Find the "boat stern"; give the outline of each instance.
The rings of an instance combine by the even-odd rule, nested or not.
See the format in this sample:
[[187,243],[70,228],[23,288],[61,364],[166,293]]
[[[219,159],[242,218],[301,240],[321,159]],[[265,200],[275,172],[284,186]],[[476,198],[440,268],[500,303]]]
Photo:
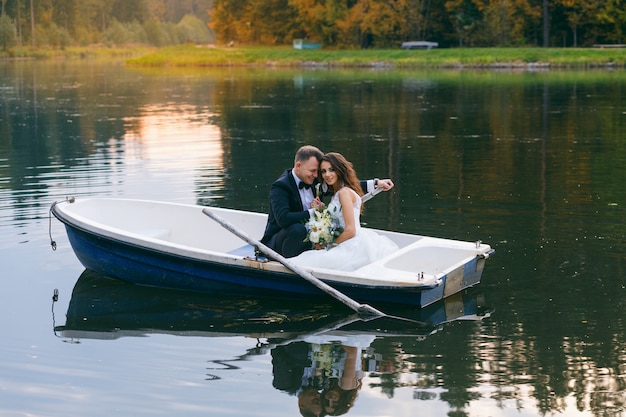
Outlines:
[[480,283],[481,277],[484,269],[486,257],[478,255],[456,268],[440,277],[441,282],[441,286],[422,292],[422,306],[426,306],[445,298],[453,295]]
[[387,269],[400,271],[405,273],[410,272],[421,278],[425,283],[430,281],[438,283],[437,285],[422,292],[420,304],[426,306],[476,285],[480,282],[486,259],[495,252],[491,247],[479,241],[474,243],[432,238],[425,238],[402,250],[396,255],[387,260],[384,265]]

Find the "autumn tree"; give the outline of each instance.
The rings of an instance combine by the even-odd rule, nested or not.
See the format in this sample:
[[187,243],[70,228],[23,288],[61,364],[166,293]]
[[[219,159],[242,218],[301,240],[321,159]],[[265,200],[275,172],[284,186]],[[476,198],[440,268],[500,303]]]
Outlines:
[[532,25],[539,26],[541,21],[541,7],[530,4],[528,0],[490,0],[486,5],[484,10],[485,32],[489,46],[513,46],[526,45],[529,43],[527,34],[531,31]]
[[2,24],[14,27],[17,44],[48,45],[87,44],[101,42],[116,44],[128,40],[163,45],[188,41],[213,39],[213,33],[200,31],[196,19],[188,20],[185,16],[196,17],[204,27],[209,23],[222,43],[233,41],[245,44],[290,44],[295,37],[321,41],[324,46],[357,47],[396,47],[404,40],[430,40],[439,42],[440,46],[519,46],[528,45],[591,46],[596,43],[623,43],[626,32],[626,10],[622,0],[470,0],[292,0],[5,0],[0,0],[3,15],[10,18]]
[[579,45],[579,34],[584,28],[590,24],[598,10],[599,4],[593,1],[585,2],[581,2],[577,0],[555,0],[554,5],[554,9],[556,16],[563,16],[562,22],[571,34],[572,38],[572,45],[576,47]]
[[536,33],[540,32],[542,12],[541,3],[533,0],[449,0],[444,4],[450,15],[459,38],[459,44],[469,44],[475,46],[509,46],[535,44]]
[[[297,19],[296,11],[288,4],[288,0],[258,0],[251,3],[249,12],[252,17],[250,29],[254,37],[251,42],[272,45],[290,43],[293,39],[297,30],[295,23]],[[272,16],[268,20],[267,16]]]
[[297,24],[304,37],[320,40],[325,45],[335,45],[341,43],[341,30],[337,22],[345,19],[348,8],[352,3],[336,0],[289,0],[289,5],[294,8],[297,15]]
[[215,32],[218,38],[226,42],[233,42],[235,41],[247,43],[252,39],[251,28],[254,17],[251,12],[249,2],[245,0],[216,0],[214,8],[210,15],[211,21],[210,26]]
[[391,2],[376,0],[359,0],[357,4],[353,6],[347,14],[347,19],[343,19],[339,21],[339,26],[344,33],[358,35],[358,42],[355,46],[367,47],[371,46],[382,47],[387,47],[399,42],[408,31],[407,26],[415,19],[402,18],[403,14],[411,12],[406,7],[408,3],[402,0]]
[[623,0],[606,0],[599,5],[596,15],[597,28],[601,28],[605,24],[605,30],[598,31],[605,35],[605,38],[608,43],[623,43],[624,32],[626,28],[626,9]]

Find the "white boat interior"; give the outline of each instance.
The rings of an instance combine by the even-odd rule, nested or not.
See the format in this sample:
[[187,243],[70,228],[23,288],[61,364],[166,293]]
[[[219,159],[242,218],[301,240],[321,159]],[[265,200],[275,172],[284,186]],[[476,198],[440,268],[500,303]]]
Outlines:
[[[91,232],[158,250],[213,261],[275,271],[290,272],[281,264],[275,261],[259,262],[253,259],[253,248],[217,222],[202,213],[203,206],[138,200],[107,198],[92,198],[58,203],[56,210],[61,216],[71,219],[70,223]],[[333,281],[350,282],[371,285],[409,287],[422,286],[429,287],[436,286],[441,277],[477,257],[486,258],[491,252],[490,246],[479,242],[467,242],[379,230],[374,231],[386,235],[400,247],[399,251],[355,271],[341,272],[319,268],[309,269],[316,277]],[[267,214],[209,207],[209,209],[254,239],[260,239],[264,232]]]

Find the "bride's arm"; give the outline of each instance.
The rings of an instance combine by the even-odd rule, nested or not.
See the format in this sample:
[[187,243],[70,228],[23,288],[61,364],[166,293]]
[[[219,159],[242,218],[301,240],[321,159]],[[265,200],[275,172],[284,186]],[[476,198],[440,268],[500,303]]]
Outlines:
[[355,194],[346,188],[339,189],[338,195],[345,223],[345,229],[337,238],[335,242],[338,244],[350,239],[356,235],[356,221],[353,208],[355,201]]

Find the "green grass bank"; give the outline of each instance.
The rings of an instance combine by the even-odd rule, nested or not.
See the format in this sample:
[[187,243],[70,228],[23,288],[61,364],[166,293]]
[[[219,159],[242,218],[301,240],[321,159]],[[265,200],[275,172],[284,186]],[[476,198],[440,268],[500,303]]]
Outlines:
[[298,68],[304,67],[337,68],[396,68],[401,69],[428,68],[557,68],[561,69],[626,68],[626,48],[463,48],[420,50],[384,49],[358,50],[319,49],[315,50],[297,50],[289,46],[269,47],[221,47],[186,45],[158,48],[142,46],[112,47],[95,45],[86,47],[48,48],[16,48],[0,53],[0,59],[29,58],[33,59],[124,59],[129,66],[161,68],[166,67],[191,68],[198,67],[265,67]]
[[128,59],[127,64],[133,66],[156,67],[207,67],[232,66],[311,67],[354,68],[362,67],[401,68],[532,68],[624,68],[626,64],[626,48],[468,48],[417,50],[387,49],[367,50],[297,50],[290,47],[203,47],[191,45],[185,45],[158,49],[146,54]]
[[126,59],[133,57],[143,56],[154,52],[155,48],[144,46],[131,45],[122,47],[109,47],[101,45],[92,45],[88,46],[74,46],[61,48],[45,47],[31,47],[27,46],[11,48],[0,52],[0,59],[28,59],[51,60],[57,59],[62,60],[79,60],[86,59],[95,60]]

